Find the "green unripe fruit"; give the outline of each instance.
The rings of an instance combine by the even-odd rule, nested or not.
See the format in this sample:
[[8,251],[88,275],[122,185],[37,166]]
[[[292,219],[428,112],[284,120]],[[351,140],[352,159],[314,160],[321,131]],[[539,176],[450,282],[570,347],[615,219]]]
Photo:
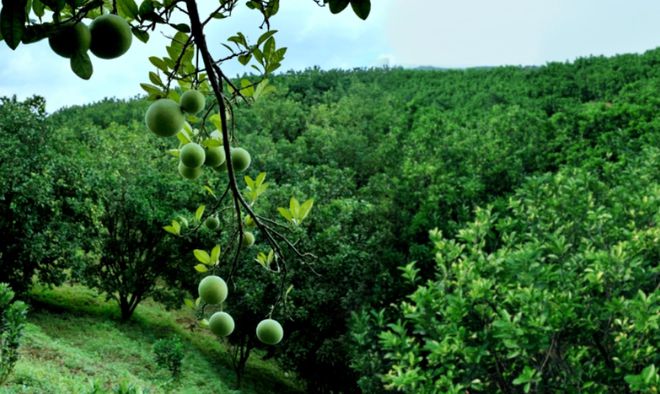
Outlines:
[[227,298],[228,288],[224,280],[218,276],[212,275],[206,277],[200,281],[198,288],[199,295],[204,302],[208,304],[219,304]]
[[200,92],[196,90],[190,90],[183,93],[180,99],[180,104],[183,111],[189,114],[194,115],[198,113],[205,108],[205,99],[204,95]]
[[255,242],[255,237],[253,233],[251,232],[244,232],[243,235],[242,242],[242,246],[245,248],[249,248],[253,246]]
[[152,103],[147,110],[145,117],[145,122],[150,131],[159,136],[164,137],[170,137],[176,135],[183,128],[185,120],[184,116],[178,104],[174,101],[170,99],[159,99]]
[[232,164],[234,168],[237,172],[241,172],[246,170],[250,166],[251,160],[250,155],[248,151],[242,148],[232,148],[231,152],[231,156]]
[[216,335],[220,337],[224,337],[230,335],[234,331],[235,325],[234,321],[231,315],[225,312],[216,312],[210,317],[209,322],[209,327],[212,332]]
[[211,147],[206,150],[206,159],[204,165],[211,167],[216,167],[224,163],[226,158],[225,153],[222,147]]
[[209,216],[205,221],[205,225],[208,229],[212,230],[216,230],[219,226],[219,219],[215,216]]
[[279,322],[275,320],[271,319],[266,319],[261,321],[258,325],[256,329],[256,334],[258,339],[263,343],[270,345],[274,345],[278,343],[282,340],[283,336],[283,329]]
[[205,151],[199,144],[195,143],[189,143],[184,145],[180,152],[180,159],[182,163],[186,166],[190,168],[196,168],[200,167],[204,164],[206,157]]
[[180,175],[187,179],[194,180],[200,177],[202,173],[202,169],[201,167],[195,168],[191,168],[186,166],[182,163],[180,162],[178,166],[178,170]]
[[96,56],[103,59],[112,59],[120,56],[127,52],[131,45],[132,41],[132,34],[130,25],[122,17],[112,14],[108,14],[97,17],[90,25],[91,37],[91,43],[90,50]]
[[50,35],[48,41],[51,48],[56,54],[66,58],[71,58],[77,53],[85,52],[90,48],[91,38],[90,29],[83,23],[77,23],[72,25],[68,25]]

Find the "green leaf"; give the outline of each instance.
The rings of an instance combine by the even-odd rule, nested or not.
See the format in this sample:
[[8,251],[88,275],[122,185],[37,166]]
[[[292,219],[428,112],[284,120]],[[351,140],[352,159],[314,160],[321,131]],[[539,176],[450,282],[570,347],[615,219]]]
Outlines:
[[203,273],[208,271],[208,269],[205,265],[199,264],[197,265],[195,265],[194,268],[197,272]]
[[294,197],[291,197],[289,210],[294,219],[295,218],[298,219],[300,215],[300,204],[298,200]]
[[266,174],[265,172],[260,172],[257,177],[256,180],[256,184],[257,186],[261,186],[265,180]]
[[207,252],[203,250],[197,249],[193,250],[194,255],[198,261],[204,264],[210,265],[211,263],[211,258]]
[[202,142],[202,146],[209,148],[210,147],[221,147],[223,146],[222,142],[216,139],[206,139]]
[[205,206],[206,205],[202,204],[197,209],[195,213],[195,218],[199,221],[200,221],[205,210]]
[[144,83],[139,84],[148,94],[150,98],[155,99],[160,98],[164,96],[164,92],[159,88],[153,85]]
[[275,49],[275,41],[274,37],[270,37],[266,42],[263,47],[263,56],[267,59],[271,59],[272,54]]
[[264,42],[274,35],[276,32],[277,34],[277,30],[271,30],[262,34],[259,38],[257,42],[257,46],[259,46]]
[[307,217],[311,210],[313,206],[314,200],[312,199],[308,199],[308,200],[304,202],[300,208],[300,213],[298,217],[299,221],[301,222]]
[[349,0],[330,0],[329,2],[329,6],[331,13],[336,14],[340,13],[341,12],[348,6],[349,2]]
[[255,258],[255,261],[259,263],[262,267],[266,268],[266,256],[263,252],[259,252],[257,256],[257,258]]
[[176,235],[179,235],[179,231],[173,226],[164,226],[163,229],[169,233]]
[[159,75],[154,72],[149,72],[149,78],[151,82],[155,85],[160,86],[164,86],[164,85]]
[[40,18],[44,16],[45,12],[45,6],[43,2],[39,0],[33,0],[32,3],[32,9],[36,15]]
[[156,67],[164,72],[168,72],[168,68],[165,62],[161,59],[155,56],[151,56],[150,58],[149,56],[149,61]]
[[292,221],[293,217],[289,211],[289,210],[286,209],[279,206],[278,211],[283,217],[289,221]]
[[221,124],[221,118],[219,114],[214,114],[209,117],[209,121],[215,126],[217,130],[221,130],[222,129]]
[[149,40],[149,36],[148,32],[141,30],[137,28],[134,27],[131,29],[134,36],[144,43],[147,43]]
[[240,46],[246,47],[248,46],[247,41],[243,33],[239,32],[237,34],[228,38],[227,40],[236,44]]
[[167,98],[169,98],[176,102],[179,102],[180,98],[180,96],[176,90],[172,89],[171,89],[167,95]]
[[120,14],[131,19],[136,19],[138,15],[138,6],[134,0],[117,0],[117,8]]
[[195,304],[193,300],[189,299],[184,299],[184,304],[190,308],[193,309],[195,309]]
[[183,131],[180,131],[176,136],[179,141],[183,144],[185,145],[186,144],[192,142],[188,134]]
[[216,195],[212,189],[207,185],[205,185],[204,188],[211,196],[216,197]]
[[152,0],[144,0],[140,5],[138,10],[138,14],[143,17],[153,13],[154,11],[154,5]]
[[247,97],[251,97],[254,93],[254,87],[251,82],[247,79],[242,79],[241,82],[241,94]]
[[190,26],[184,23],[180,23],[175,25],[174,26],[174,27],[177,31],[185,33],[190,33],[191,31]]
[[94,67],[92,65],[92,60],[86,52],[76,52],[71,59],[71,70],[78,76],[83,79],[90,79],[94,71]]
[[350,0],[351,6],[355,14],[361,19],[366,20],[370,14],[371,6],[371,0]]
[[275,87],[271,85],[270,86],[268,79],[262,79],[264,80],[260,81],[255,90],[255,94],[254,92],[253,97],[256,101],[257,100],[262,96],[266,96],[270,93],[275,91]]
[[246,54],[244,55],[240,55],[238,58],[239,63],[243,65],[244,66],[248,64],[252,57],[252,55],[250,54]]
[[194,134],[193,131],[192,126],[187,122],[188,121],[184,122],[183,130],[186,134],[187,132],[188,137],[190,137]]
[[20,43],[26,30],[25,24],[27,19],[26,5],[27,7],[27,0],[2,0],[3,7],[0,11],[0,33],[9,47],[14,51]]
[[212,250],[211,252],[210,261],[214,264],[216,264],[218,261],[220,256],[221,250],[221,249],[220,245],[216,245]]
[[249,189],[254,190],[255,188],[255,181],[248,175],[247,174],[244,178],[246,184]]
[[279,10],[279,8],[280,0],[271,0],[266,7],[265,11],[264,9],[264,14],[269,17],[271,17],[275,15]]

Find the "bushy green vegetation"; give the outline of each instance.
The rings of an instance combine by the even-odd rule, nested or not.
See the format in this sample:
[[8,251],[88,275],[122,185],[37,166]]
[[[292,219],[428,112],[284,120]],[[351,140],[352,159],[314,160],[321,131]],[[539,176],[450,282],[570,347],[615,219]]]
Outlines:
[[[558,173],[531,178],[509,199],[506,209],[497,216],[490,207],[477,210],[475,220],[459,231],[455,239],[445,239],[439,231],[432,231],[436,264],[434,278],[419,286],[400,307],[398,320],[379,336],[391,365],[385,380],[390,387],[418,393],[507,392],[627,392],[629,378],[658,363],[660,308],[658,288],[658,242],[660,238],[660,149],[654,147],[603,165],[600,174],[583,169],[562,169]],[[418,283],[417,268],[412,264],[404,268],[404,279],[414,285]],[[637,389],[647,393],[659,383],[657,373]]]
[[11,373],[19,357],[19,352],[18,350],[26,321],[27,307],[23,302],[14,300],[15,293],[4,283],[0,283],[0,386],[4,383]]
[[[253,105],[237,107],[234,116],[241,145],[251,148],[241,185],[254,194],[259,172],[268,173],[268,185],[255,208],[259,215],[289,206],[290,197],[314,203],[314,211],[301,226],[290,226],[299,250],[318,256],[311,264],[289,264],[287,307],[271,316],[283,325],[284,337],[274,348],[257,341],[255,328],[280,292],[280,281],[267,270],[275,263],[259,241],[244,251],[224,309],[235,321],[229,357],[238,377],[252,352],[272,358],[307,382],[309,392],[381,392],[386,387],[411,392],[570,392],[647,391],[657,386],[658,349],[658,178],[660,49],[640,55],[580,59],[571,64],[446,71],[392,69],[290,72],[272,79],[278,91]],[[49,130],[31,164],[33,173],[50,175],[36,195],[27,188],[14,189],[23,198],[39,199],[37,211],[19,211],[27,217],[14,232],[17,241],[32,231],[41,237],[63,237],[69,244],[42,242],[41,250],[16,241],[10,261],[2,251],[3,271],[12,267],[17,282],[27,286],[35,272],[42,283],[58,283],[64,277],[85,282],[117,300],[126,319],[148,295],[169,305],[180,305],[184,298],[196,298],[200,276],[191,271],[193,249],[210,248],[235,236],[226,216],[206,225],[193,214],[204,192],[176,174],[177,158],[162,153],[176,147],[144,129],[145,101],[109,101],[62,110],[47,118],[28,103],[5,102],[3,137],[24,121],[28,128]],[[168,235],[162,228],[179,216],[200,229],[193,238]],[[203,171],[197,185],[224,186],[223,172]],[[232,268],[224,264],[217,273],[224,277]],[[257,229],[248,229],[257,241],[264,235]],[[13,147],[0,150],[0,154],[11,158]],[[41,221],[51,227],[25,227]],[[11,174],[24,170],[7,168],[1,170]],[[11,118],[18,107],[24,115]],[[61,251],[47,245],[67,245]]]

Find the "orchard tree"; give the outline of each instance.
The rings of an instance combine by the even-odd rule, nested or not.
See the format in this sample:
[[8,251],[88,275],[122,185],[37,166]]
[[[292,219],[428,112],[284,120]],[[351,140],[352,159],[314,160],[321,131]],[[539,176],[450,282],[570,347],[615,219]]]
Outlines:
[[[255,213],[257,198],[266,191],[265,172],[255,179],[245,176],[246,187],[245,194],[238,185],[239,174],[251,168],[253,152],[243,146],[234,131],[233,106],[254,101],[272,91],[267,77],[281,66],[287,49],[277,46],[271,20],[279,11],[280,0],[250,0],[240,4],[238,0],[220,0],[203,15],[195,0],[144,0],[139,5],[133,0],[3,0],[0,15],[0,35],[11,49],[47,38],[52,51],[69,60],[72,71],[82,79],[89,79],[94,71],[89,51],[99,59],[114,59],[123,55],[132,44],[132,36],[147,43],[152,32],[159,28],[172,30],[166,56],[148,58],[156,70],[149,73],[149,83],[141,84],[152,103],[145,115],[146,128],[161,138],[176,137],[179,146],[168,152],[179,159],[176,167],[181,176],[191,180],[207,180],[204,186],[212,201],[197,208],[188,227],[186,218],[175,219],[165,229],[176,236],[191,237],[202,227],[215,228],[218,216],[233,217],[233,225],[223,230],[223,244],[212,246],[208,252],[202,246],[193,253],[200,262],[194,269],[211,275],[200,282],[198,304],[203,315],[207,305],[223,302],[227,295],[222,283],[234,285],[241,255],[252,248],[266,246],[257,259],[266,272],[279,275],[278,293],[263,310],[264,317],[255,329],[256,338],[272,346],[283,339],[284,331],[280,322],[272,319],[273,312],[287,299],[287,256],[293,255],[305,262],[314,256],[299,250],[286,232],[289,228],[299,226],[311,211],[313,200],[299,201],[292,197],[287,206],[278,209],[281,219]],[[264,31],[255,42],[240,32],[230,37],[218,49],[209,47],[205,33],[207,26],[230,17],[242,5],[259,13],[263,19],[259,27]],[[349,4],[358,17],[366,20],[371,8],[370,0],[313,0],[320,6],[327,5],[332,13],[342,12]],[[258,76],[234,81],[222,69],[233,60],[256,71]],[[217,333],[227,334],[233,331],[231,316],[225,313],[211,317],[211,329]],[[226,282],[217,275],[221,272],[226,275]],[[214,297],[224,292],[224,297]]]
[[64,278],[63,270],[70,265],[72,259],[71,250],[87,243],[77,224],[64,219],[66,210],[68,217],[76,217],[80,211],[66,199],[72,192],[68,162],[54,154],[53,147],[56,143],[55,138],[48,138],[52,131],[46,121],[45,102],[37,97],[20,102],[15,99],[0,98],[0,186],[0,231],[2,238],[0,245],[0,280],[9,284],[15,292],[21,294],[29,288],[35,275],[45,284],[59,284]]

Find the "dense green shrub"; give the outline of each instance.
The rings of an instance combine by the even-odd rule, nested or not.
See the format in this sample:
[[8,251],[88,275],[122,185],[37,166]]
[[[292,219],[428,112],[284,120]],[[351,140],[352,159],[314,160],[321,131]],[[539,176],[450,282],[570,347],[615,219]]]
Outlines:
[[[387,387],[416,393],[513,392],[623,392],[632,389],[648,392],[658,379],[656,367],[660,364],[660,300],[658,291],[660,226],[660,149],[648,148],[639,156],[622,157],[620,161],[606,164],[599,173],[578,169],[565,169],[556,174],[532,178],[510,198],[507,210],[496,215],[491,208],[477,210],[475,220],[459,231],[456,239],[447,239],[437,230],[430,233],[435,247],[435,276],[416,289],[400,306],[398,319],[379,336],[390,365],[383,379]],[[417,271],[413,264],[404,268],[404,279],[415,282]]]
[[183,345],[180,339],[173,336],[172,338],[160,339],[155,342],[153,348],[156,363],[161,367],[167,369],[171,374],[174,379],[178,379],[181,374],[183,360],[184,356]]
[[22,301],[12,301],[14,297],[14,293],[6,283],[0,283],[0,386],[6,381],[19,357],[18,350],[26,321],[27,307]]

